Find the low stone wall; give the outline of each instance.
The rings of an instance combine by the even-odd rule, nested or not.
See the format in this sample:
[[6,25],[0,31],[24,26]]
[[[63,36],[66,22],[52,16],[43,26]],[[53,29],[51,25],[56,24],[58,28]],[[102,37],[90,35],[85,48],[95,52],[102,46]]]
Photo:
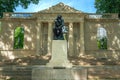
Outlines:
[[[120,67],[118,66],[95,66],[85,67],[85,66],[83,67],[87,69],[87,80],[120,80]],[[32,69],[37,67],[35,66],[6,66],[4,67],[0,67],[0,80],[11,80],[9,79],[14,80],[32,80]],[[78,66],[77,66],[78,68],[80,67]]]
[[91,67],[87,67],[88,71],[88,80],[120,80],[120,70],[119,72],[120,68],[119,66],[89,66]]
[[31,67],[17,66],[8,66],[4,67],[0,67],[0,80],[31,80],[31,69],[32,71]]
[[89,55],[97,59],[104,58],[114,60],[119,60],[120,58],[120,50],[85,50],[86,55]]

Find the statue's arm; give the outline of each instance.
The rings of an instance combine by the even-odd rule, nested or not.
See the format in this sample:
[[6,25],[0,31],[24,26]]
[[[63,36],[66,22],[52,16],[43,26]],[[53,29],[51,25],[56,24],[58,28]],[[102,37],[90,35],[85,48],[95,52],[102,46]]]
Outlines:
[[64,20],[62,18],[62,26],[64,26]]

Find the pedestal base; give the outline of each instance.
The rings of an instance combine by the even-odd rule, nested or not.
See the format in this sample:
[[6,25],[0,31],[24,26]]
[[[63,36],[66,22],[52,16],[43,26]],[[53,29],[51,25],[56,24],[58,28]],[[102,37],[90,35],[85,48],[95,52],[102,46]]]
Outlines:
[[71,62],[70,64],[67,58],[67,41],[65,40],[53,40],[52,45],[52,57],[50,61],[47,65],[49,67],[72,67],[72,66]]
[[40,68],[36,68],[32,70],[32,80],[87,80],[87,69],[83,68],[73,68],[59,69],[55,69],[46,67],[42,68],[38,67]]

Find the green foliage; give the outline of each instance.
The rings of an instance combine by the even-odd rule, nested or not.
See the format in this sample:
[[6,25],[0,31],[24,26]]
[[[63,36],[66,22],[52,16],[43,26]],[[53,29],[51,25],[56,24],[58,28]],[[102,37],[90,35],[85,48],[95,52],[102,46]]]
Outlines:
[[14,12],[15,9],[16,11],[16,7],[20,5],[21,6],[26,9],[27,7],[28,9],[28,7],[31,3],[36,4],[40,3],[39,2],[39,0],[0,0],[0,17],[4,16],[3,15],[3,12]]
[[108,38],[104,37],[101,39],[97,40],[97,44],[99,49],[107,49],[107,39]]
[[120,13],[120,0],[95,0],[95,8],[98,10],[95,12],[100,13]]
[[1,21],[0,23],[0,33],[1,31]]
[[20,27],[18,27],[15,29],[14,36],[14,49],[22,49],[23,48],[24,38],[24,28]]

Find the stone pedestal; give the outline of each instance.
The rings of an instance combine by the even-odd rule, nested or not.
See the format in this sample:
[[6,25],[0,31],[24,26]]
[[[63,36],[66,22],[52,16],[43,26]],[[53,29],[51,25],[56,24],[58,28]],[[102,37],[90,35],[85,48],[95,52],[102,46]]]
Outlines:
[[70,64],[67,58],[67,44],[66,40],[53,40],[52,45],[52,57],[49,63],[45,66],[41,67],[42,66],[36,67],[34,67],[32,71],[32,80],[87,80],[87,69],[80,67],[72,67],[72,66],[71,62]]
[[50,61],[47,65],[49,67],[70,67],[73,65],[71,64],[70,64],[67,58],[67,41],[65,40],[53,40],[52,43],[52,57]]

